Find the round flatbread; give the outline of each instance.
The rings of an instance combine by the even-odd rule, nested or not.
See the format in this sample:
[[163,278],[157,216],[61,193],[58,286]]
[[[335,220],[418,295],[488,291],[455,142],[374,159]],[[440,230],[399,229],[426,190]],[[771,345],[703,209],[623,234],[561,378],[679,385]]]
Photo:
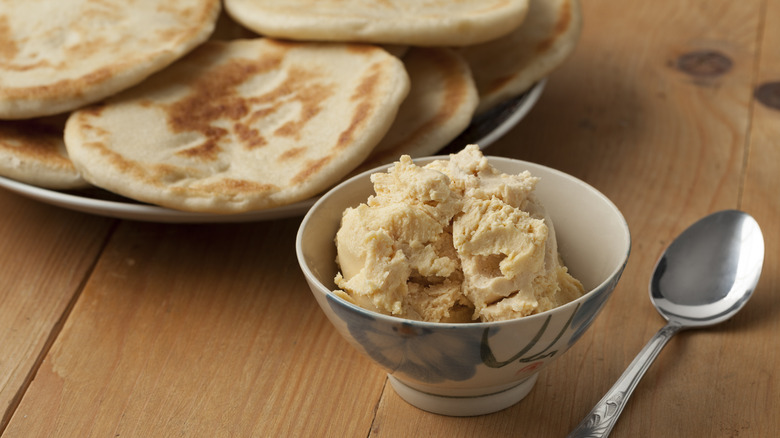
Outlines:
[[80,175],[68,157],[63,139],[66,116],[54,116],[44,118],[15,121],[0,121],[0,175],[28,184],[51,189],[70,189],[83,188],[89,185]]
[[235,20],[255,31],[266,36],[299,40],[348,41],[425,46],[458,46],[480,43],[496,38],[509,32],[521,23],[527,11],[528,0],[388,0],[381,1],[357,0],[225,0],[225,7]]
[[481,113],[503,100],[519,95],[557,68],[573,51],[580,36],[582,21],[579,0],[530,0],[529,11],[522,25],[508,35],[486,43],[459,49],[470,66],[480,94],[480,102],[476,112]]
[[69,154],[84,178],[97,186],[134,199],[181,210],[226,213],[248,211],[291,203],[314,196],[334,183],[364,160],[389,128],[409,88],[409,79],[402,62],[377,46],[352,44],[296,43],[261,38],[226,42],[210,41],[143,83],[105,102],[73,113],[66,124],[65,139]]
[[449,48],[427,48],[413,47],[402,59],[410,77],[411,87],[409,94],[399,109],[398,114],[391,128],[366,161],[358,169],[365,170],[399,160],[400,155],[409,155],[413,158],[435,154],[463,131],[470,123],[479,99],[475,85],[468,65],[458,53]]
[[106,97],[140,82],[151,74],[165,67],[208,38],[220,10],[220,0],[140,0],[132,2],[125,0],[40,0],[36,1],[0,0],[0,119],[30,118],[65,112]]

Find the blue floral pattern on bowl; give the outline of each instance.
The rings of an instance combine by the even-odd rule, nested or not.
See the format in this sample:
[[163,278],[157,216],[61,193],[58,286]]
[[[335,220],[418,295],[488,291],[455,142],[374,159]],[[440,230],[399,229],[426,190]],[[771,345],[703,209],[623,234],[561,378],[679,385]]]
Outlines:
[[480,352],[480,332],[476,330],[439,330],[433,331],[420,324],[400,320],[396,321],[380,320],[363,311],[350,311],[347,307],[328,294],[328,302],[335,314],[347,324],[350,334],[366,353],[382,366],[395,374],[402,374],[414,380],[429,383],[437,383],[445,380],[462,381],[471,378],[476,373],[476,366],[482,363]]
[[483,363],[490,368],[501,368],[512,363],[529,363],[545,359],[549,359],[567,350],[571,344],[567,344],[561,351],[559,342],[571,325],[573,320],[581,305],[577,305],[574,311],[566,322],[558,331],[553,340],[541,349],[533,353],[530,353],[538,344],[549,329],[549,325],[552,317],[548,315],[544,322],[535,335],[526,345],[518,345],[519,351],[506,360],[497,360],[490,346],[489,338],[491,329],[487,328],[483,332],[481,344],[481,354]]
[[[511,364],[525,364],[548,360],[568,349],[571,343],[559,345],[559,341],[573,324],[575,317],[582,314],[580,304],[576,307],[564,325],[556,329],[554,339],[545,345],[538,345],[549,329],[550,315],[542,324],[535,337],[525,344],[517,346],[517,353],[504,360],[497,360],[490,343],[490,338],[499,332],[500,327],[486,328],[476,325],[471,330],[463,330],[466,326],[460,325],[449,330],[442,326],[433,331],[424,324],[413,321],[378,319],[367,311],[352,309],[337,298],[327,295],[328,302],[335,315],[346,323],[350,335],[364,352],[393,374],[400,374],[417,381],[428,383],[438,383],[446,380],[459,381],[467,380],[474,376],[478,366],[483,365],[489,368],[502,368]],[[578,330],[584,330],[587,326],[580,326]]]

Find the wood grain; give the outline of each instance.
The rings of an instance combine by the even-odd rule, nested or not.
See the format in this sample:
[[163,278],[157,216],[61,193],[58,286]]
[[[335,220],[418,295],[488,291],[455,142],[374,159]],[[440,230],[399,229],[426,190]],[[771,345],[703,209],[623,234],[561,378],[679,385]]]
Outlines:
[[[735,416],[741,415],[742,421],[734,421],[733,430],[755,436],[773,436],[780,433],[780,419],[775,413],[780,405],[780,392],[777,385],[777,375],[780,368],[780,337],[775,335],[780,332],[780,283],[779,279],[780,255],[777,250],[780,246],[780,231],[777,226],[780,215],[780,198],[777,194],[777,189],[780,185],[780,109],[766,106],[755,99],[751,106],[751,122],[741,207],[752,214],[761,225],[766,245],[765,260],[760,283],[744,314],[739,315],[738,321],[745,325],[745,335],[734,338],[724,353],[733,363],[727,378],[717,385],[719,390],[734,393],[733,404],[740,407]],[[767,18],[761,27],[760,54],[757,64],[757,74],[753,84],[756,89],[767,82],[780,83],[780,59],[777,55],[777,48],[780,44],[780,29],[769,17],[780,17],[780,0],[768,0],[761,15]],[[746,388],[741,391],[734,388]]]
[[42,359],[65,319],[101,249],[102,244],[109,234],[113,222],[106,219],[86,216],[41,204],[4,191],[0,195],[3,213],[0,217],[1,266],[0,285],[0,331],[2,350],[0,362],[0,432],[4,429]]
[[2,437],[214,436],[453,437],[565,436],[604,394],[663,322],[648,300],[647,286],[655,260],[674,237],[699,217],[720,209],[740,208],[754,215],[762,226],[767,247],[763,276],[751,302],[734,318],[714,328],[681,333],[671,340],[637,388],[611,437],[735,436],[779,436],[780,389],[775,381],[780,367],[778,259],[780,203],[780,111],[757,102],[753,93],[758,85],[779,80],[780,0],[622,2],[618,0],[583,0],[584,30],[575,54],[551,76],[542,98],[524,121],[488,150],[490,154],[535,161],[576,175],[609,196],[625,215],[632,233],[632,253],[620,283],[597,321],[573,348],[541,374],[533,391],[519,404],[490,415],[454,419],[421,411],[404,402],[390,387],[383,372],[340,338],[317,306],[297,266],[293,244],[300,218],[236,225],[165,225],[115,221],[66,212],[0,191],[0,235],[6,248],[0,255],[6,274],[0,277],[0,338],[4,341],[0,365],[0,401],[5,412]]
[[[168,436],[181,434],[203,436],[269,436],[314,435],[324,430],[341,437],[358,424],[367,429],[373,414],[372,405],[383,389],[385,376],[349,347],[330,326],[308,291],[295,261],[293,245],[297,222],[292,220],[256,225],[232,226],[172,226],[126,223],[118,229],[63,330],[46,359],[8,429],[8,436]],[[361,384],[358,392],[352,380],[338,378],[345,374]]]

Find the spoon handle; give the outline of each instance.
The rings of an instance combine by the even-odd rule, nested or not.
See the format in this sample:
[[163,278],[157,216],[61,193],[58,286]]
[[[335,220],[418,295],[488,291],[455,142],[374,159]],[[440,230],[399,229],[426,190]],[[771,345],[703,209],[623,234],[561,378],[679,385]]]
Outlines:
[[670,322],[655,334],[635,358],[614,385],[594,407],[591,411],[582,421],[567,437],[571,438],[590,437],[607,437],[614,426],[628,399],[642,377],[671,337],[682,328],[678,323]]

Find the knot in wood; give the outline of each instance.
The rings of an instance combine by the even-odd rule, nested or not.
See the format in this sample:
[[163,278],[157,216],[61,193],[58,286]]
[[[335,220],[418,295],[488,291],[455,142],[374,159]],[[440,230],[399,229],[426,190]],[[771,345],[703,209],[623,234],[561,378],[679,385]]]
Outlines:
[[677,61],[677,69],[692,76],[699,77],[710,77],[719,76],[729,71],[733,64],[732,60],[720,52],[709,50],[703,50],[686,53],[680,56]]
[[762,84],[755,89],[754,96],[759,102],[768,107],[773,109],[780,110],[780,81],[773,82],[767,82]]

